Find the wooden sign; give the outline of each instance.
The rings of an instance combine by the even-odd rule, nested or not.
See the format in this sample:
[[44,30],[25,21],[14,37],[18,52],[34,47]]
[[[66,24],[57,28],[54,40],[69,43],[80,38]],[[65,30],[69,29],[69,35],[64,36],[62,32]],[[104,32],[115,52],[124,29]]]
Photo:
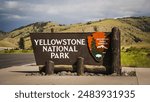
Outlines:
[[[114,41],[112,37],[116,32],[112,33],[113,31],[111,32],[97,32],[77,33],[31,33],[30,35],[34,52],[36,63],[38,65],[45,65],[45,62],[48,61],[53,61],[55,65],[72,65],[76,63],[78,58],[79,57],[85,58],[84,59],[84,64],[89,65],[102,65],[106,67],[109,67],[109,70],[112,66],[112,58],[114,57],[113,55],[112,42]],[[114,40],[115,38],[117,36],[114,36]]]

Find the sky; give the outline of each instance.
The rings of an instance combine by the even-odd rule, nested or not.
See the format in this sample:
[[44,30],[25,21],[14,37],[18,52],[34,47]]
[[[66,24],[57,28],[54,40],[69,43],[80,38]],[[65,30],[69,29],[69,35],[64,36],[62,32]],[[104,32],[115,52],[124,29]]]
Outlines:
[[43,22],[50,21],[55,22],[61,24],[70,24],[84,22],[102,19],[107,18],[118,18],[122,17],[139,16],[150,16],[150,0],[0,0],[0,30],[6,31],[10,31],[21,26],[27,25],[31,23],[38,22]]

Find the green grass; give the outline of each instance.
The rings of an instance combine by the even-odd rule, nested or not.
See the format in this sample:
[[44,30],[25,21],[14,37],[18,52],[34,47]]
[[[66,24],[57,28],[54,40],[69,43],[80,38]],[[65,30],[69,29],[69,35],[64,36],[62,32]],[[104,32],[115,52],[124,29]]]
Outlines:
[[0,54],[16,54],[29,53],[33,53],[33,50],[17,50],[11,49],[9,50],[2,50],[1,49]]
[[150,67],[150,49],[142,48],[136,48],[130,47],[132,48],[129,48],[125,50],[124,49],[121,53],[121,60],[122,66],[137,67]]

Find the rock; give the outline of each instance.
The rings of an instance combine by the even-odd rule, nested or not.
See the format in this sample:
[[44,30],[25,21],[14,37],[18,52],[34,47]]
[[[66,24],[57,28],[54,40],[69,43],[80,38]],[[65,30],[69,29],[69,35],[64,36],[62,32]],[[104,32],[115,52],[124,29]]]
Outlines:
[[128,73],[126,72],[125,71],[124,76],[128,76]]
[[34,76],[37,76],[37,73],[33,73]]
[[91,76],[90,73],[87,73],[86,77],[87,76]]
[[98,76],[98,74],[94,74],[94,76]]
[[40,74],[43,76],[47,75],[43,72]]
[[117,73],[113,73],[113,74],[110,75],[112,76],[117,76]]
[[59,74],[52,74],[52,76],[59,76]]
[[65,74],[69,76],[70,75],[71,77],[72,73],[70,71]]
[[59,72],[56,74],[59,76],[61,76],[61,73]]
[[85,71],[84,76],[88,76],[89,74],[90,73],[86,72]]
[[75,72],[70,73],[71,76],[77,76],[77,73]]
[[88,76],[94,76],[94,73],[88,73]]
[[59,74],[62,76],[68,75],[67,74],[67,72],[65,71],[63,71]]
[[24,76],[31,76],[31,74],[27,74]]
[[123,76],[125,76],[125,72],[126,73],[124,70],[121,74]]
[[97,74],[97,76],[105,76],[102,74]]
[[77,72],[74,72],[74,76],[77,76]]
[[71,76],[76,76],[78,74],[74,73],[71,73]]
[[63,71],[60,73],[67,74],[67,72],[65,71]]

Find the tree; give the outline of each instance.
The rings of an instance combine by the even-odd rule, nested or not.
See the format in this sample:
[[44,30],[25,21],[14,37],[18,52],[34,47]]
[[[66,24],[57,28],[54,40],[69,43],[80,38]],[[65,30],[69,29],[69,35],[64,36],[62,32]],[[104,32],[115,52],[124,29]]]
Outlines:
[[54,33],[54,28],[51,28],[51,33]]
[[93,38],[92,37],[91,47],[91,51],[94,56],[98,53],[100,52],[97,51],[95,39]]
[[91,52],[94,58],[97,62],[100,62],[102,59],[102,57],[98,57],[95,55],[99,55],[97,54],[101,55],[103,54],[99,51],[98,50],[96,46],[96,42],[94,38],[93,37],[91,44]]
[[93,28],[96,33],[98,31],[98,27],[96,26],[93,27]]
[[18,43],[20,49],[25,49],[24,39],[25,38],[21,37]]

